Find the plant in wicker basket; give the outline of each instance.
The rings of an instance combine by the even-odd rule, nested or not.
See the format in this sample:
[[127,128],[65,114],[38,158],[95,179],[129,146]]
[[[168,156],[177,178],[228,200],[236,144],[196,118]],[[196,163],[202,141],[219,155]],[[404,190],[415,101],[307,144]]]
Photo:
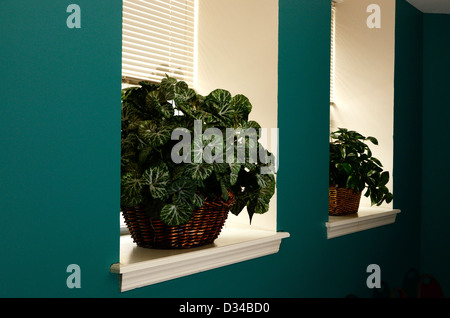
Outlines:
[[[247,120],[252,107],[248,99],[242,95],[233,96],[226,90],[218,89],[205,96],[199,95],[184,82],[166,76],[160,83],[140,82],[140,87],[130,87],[122,91],[121,164],[121,209],[126,223],[136,243],[140,246],[160,248],[178,248],[198,246],[210,243],[218,236],[229,211],[237,215],[246,207],[251,221],[253,213],[266,213],[275,190],[275,172],[261,171],[272,167],[266,159],[273,155],[259,145],[259,123]],[[260,156],[256,162],[246,155],[244,161],[236,160],[238,149],[245,149],[248,154],[252,147],[258,147]],[[227,128],[233,130],[234,134],[226,143],[215,135],[205,133],[209,128],[226,136]],[[206,152],[215,159],[206,163],[201,156]],[[188,147],[179,147],[186,137],[190,142]],[[199,122],[201,126],[200,137],[196,136],[196,130]],[[233,161],[224,156],[231,153]],[[247,132],[247,137],[239,134]]]
[[366,142],[369,141],[375,145],[378,145],[378,140],[373,137],[366,137],[357,132],[340,127],[337,131],[331,133],[330,149],[329,182],[329,215],[343,215],[357,213],[362,191],[366,188],[365,196],[370,198],[372,205],[380,205],[384,202],[388,203],[392,201],[393,197],[386,186],[389,180],[389,171],[383,171],[383,167],[381,163],[377,158],[373,157],[370,149]]

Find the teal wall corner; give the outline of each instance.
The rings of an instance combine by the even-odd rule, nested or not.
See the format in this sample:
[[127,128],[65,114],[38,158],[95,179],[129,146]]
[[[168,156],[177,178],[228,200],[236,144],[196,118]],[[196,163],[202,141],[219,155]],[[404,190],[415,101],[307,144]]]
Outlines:
[[448,138],[448,121],[450,117],[450,95],[448,94],[450,65],[450,43],[449,39],[450,21],[450,14],[425,14],[423,24],[423,108],[422,119],[423,123],[422,154],[422,185],[421,246],[421,269],[432,274],[440,282],[444,289],[444,295],[448,295],[450,291],[450,274],[448,270],[450,262],[447,243],[450,238],[446,225],[450,223],[450,217],[447,196],[450,173],[448,167],[450,160],[450,150]]

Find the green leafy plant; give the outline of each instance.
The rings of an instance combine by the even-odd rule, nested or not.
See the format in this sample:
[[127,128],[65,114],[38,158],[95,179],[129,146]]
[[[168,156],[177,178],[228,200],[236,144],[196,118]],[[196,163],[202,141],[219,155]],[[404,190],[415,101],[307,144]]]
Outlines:
[[390,179],[388,171],[383,171],[383,167],[380,161],[376,158],[372,156],[372,153],[367,143],[369,140],[373,145],[378,145],[378,140],[373,137],[366,137],[357,132],[340,127],[337,131],[331,133],[330,150],[329,181],[331,185],[336,185],[350,189],[352,189],[357,192],[361,192],[366,188],[365,196],[370,198],[372,205],[380,205],[384,202],[388,203],[392,201],[393,195],[389,191],[386,185]]
[[[138,87],[130,87],[122,91],[121,164],[121,207],[141,206],[152,217],[161,220],[169,226],[178,226],[188,222],[195,208],[202,206],[206,197],[228,199],[228,191],[232,192],[235,200],[230,212],[237,215],[246,207],[251,221],[253,214],[268,212],[269,202],[275,191],[275,172],[262,173],[262,167],[270,169],[272,166],[260,157],[256,162],[246,155],[245,162],[236,160],[239,147],[244,147],[247,155],[253,147],[260,147],[266,158],[273,155],[262,147],[258,140],[260,126],[257,122],[247,120],[252,108],[250,101],[243,95],[232,96],[227,90],[218,89],[205,96],[198,94],[185,83],[166,76],[160,83],[140,82]],[[225,136],[228,128],[232,128],[236,132],[231,140],[222,143],[216,138],[195,138],[195,121],[202,123],[202,134],[209,128],[217,129]],[[184,132],[190,136],[192,145],[188,151],[176,150],[175,153],[190,159],[177,163],[173,161],[173,151],[181,139],[172,135],[175,130]],[[233,160],[226,159],[210,163],[197,160],[198,150],[206,147],[213,147],[211,154],[219,156],[233,150]],[[255,133],[245,136],[241,134],[245,129]]]

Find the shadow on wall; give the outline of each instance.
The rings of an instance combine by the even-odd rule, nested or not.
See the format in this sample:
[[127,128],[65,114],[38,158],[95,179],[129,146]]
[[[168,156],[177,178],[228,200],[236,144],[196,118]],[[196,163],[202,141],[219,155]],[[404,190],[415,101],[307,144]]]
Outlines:
[[[439,283],[432,275],[428,274],[420,275],[418,271],[414,269],[410,269],[405,275],[402,286],[391,289],[387,283],[381,280],[381,288],[374,288],[372,297],[375,298],[445,298],[441,287]],[[345,297],[348,298],[357,298],[358,296],[350,294]]]

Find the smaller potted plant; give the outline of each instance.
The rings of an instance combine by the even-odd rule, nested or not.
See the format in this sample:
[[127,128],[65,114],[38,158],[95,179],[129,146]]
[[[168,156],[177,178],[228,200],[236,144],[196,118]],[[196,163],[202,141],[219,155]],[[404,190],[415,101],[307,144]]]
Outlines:
[[386,186],[390,177],[388,171],[383,171],[383,167],[380,161],[374,157],[367,143],[369,141],[375,145],[378,145],[378,140],[374,137],[366,137],[357,132],[340,127],[337,131],[331,133],[330,148],[329,177],[329,215],[344,215],[353,214],[358,212],[361,195],[363,190],[366,189],[365,196],[370,198],[372,205],[380,206],[384,202],[389,203],[393,200],[393,195]]

